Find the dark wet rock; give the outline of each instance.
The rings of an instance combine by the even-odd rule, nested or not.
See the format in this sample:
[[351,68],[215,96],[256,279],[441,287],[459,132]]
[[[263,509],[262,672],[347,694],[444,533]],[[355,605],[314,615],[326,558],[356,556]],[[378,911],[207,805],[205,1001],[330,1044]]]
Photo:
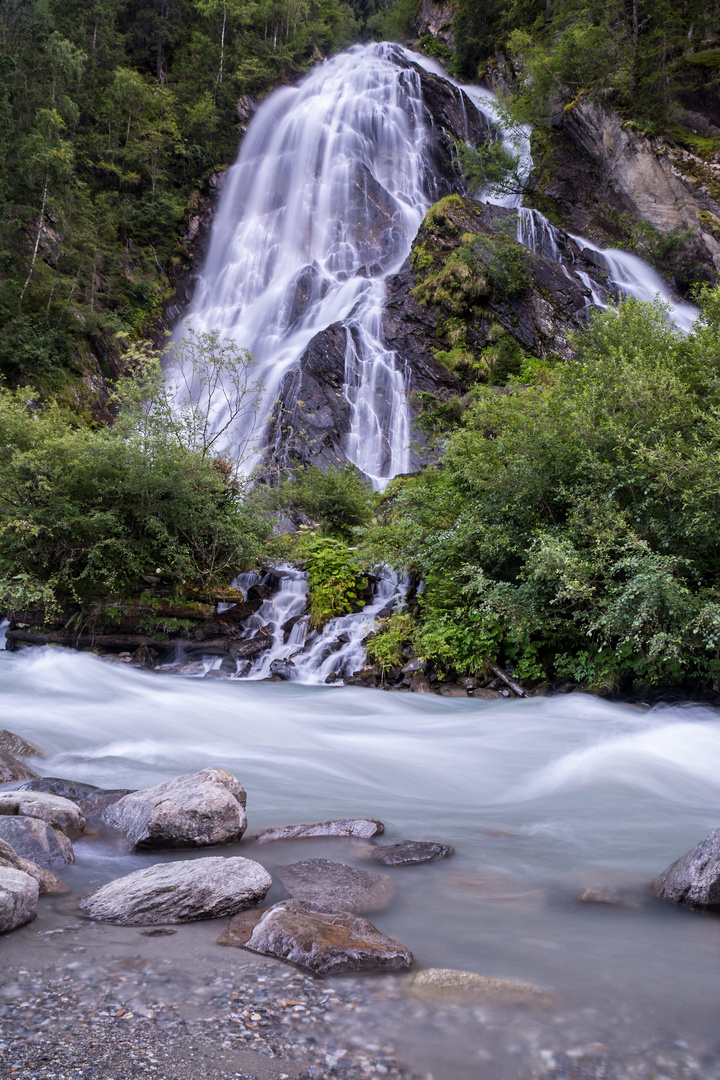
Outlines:
[[0,933],[8,933],[28,923],[36,917],[39,889],[37,881],[28,874],[18,869],[0,865]]
[[425,672],[427,665],[427,661],[414,657],[405,664],[401,669],[401,673],[404,675],[412,675],[418,672]]
[[7,729],[4,729],[0,731],[0,751],[11,755],[15,757],[46,757],[47,753],[41,747],[29,740]]
[[125,796],[133,793],[132,789],[101,790],[78,799],[78,804],[87,821],[100,821],[103,811],[109,806],[117,802]]
[[684,905],[694,909],[713,911],[720,911],[720,828],[718,828],[695,847],[673,863],[656,878],[652,884],[653,890],[658,897],[667,901]]
[[377,686],[378,673],[374,667],[360,669],[349,676],[345,677],[344,681],[345,685],[365,687],[369,688]]
[[274,905],[264,914],[255,927],[245,945],[249,950],[295,963],[317,974],[337,974],[345,972],[373,970],[396,971],[409,969],[415,961],[410,951],[398,942],[387,937],[366,920],[348,912],[327,912],[311,904],[297,900],[290,900]]
[[49,867],[74,863],[75,859],[71,841],[58,827],[54,827],[46,822],[37,818],[14,815],[10,816],[1,815],[0,820],[0,838],[10,845],[18,855],[43,867]]
[[85,797],[102,791],[102,789],[94,785],[66,779],[46,776],[35,779],[21,786],[21,790],[25,791],[44,792],[77,802]]
[[503,698],[503,693],[494,689],[479,687],[475,687],[472,697],[475,699],[486,700],[497,700]]
[[217,939],[217,944],[235,947],[244,947],[249,939],[256,925],[262,917],[271,908],[264,906],[258,906],[239,913],[233,917],[225,930]]
[[409,688],[411,692],[425,694],[434,693],[433,688],[428,678],[422,671],[418,671],[412,678],[410,682]]
[[178,777],[166,783],[128,795],[103,810],[102,821],[124,832],[134,849],[196,847],[238,841],[246,830],[245,802],[247,794],[235,777],[225,770],[207,768],[199,772]]
[[257,596],[256,598],[235,604],[218,615],[219,622],[235,626],[240,625],[257,612],[262,605],[263,599]]
[[136,665],[143,669],[150,670],[154,670],[159,660],[159,651],[144,644],[139,647],[133,654],[133,659]]
[[638,910],[643,907],[642,895],[639,890],[601,883],[593,885],[589,885],[574,894],[573,899],[575,903],[625,908]]
[[287,658],[279,658],[271,662],[270,669],[271,675],[276,677],[283,681],[288,681],[292,679],[295,669],[295,665],[293,661]]
[[40,894],[63,894],[69,892],[70,888],[63,882],[48,870],[29,860],[19,856],[11,846],[4,841],[0,839],[0,867],[7,867],[23,871],[37,881]]
[[440,695],[446,697],[454,697],[467,698],[468,694],[467,689],[463,686],[455,684],[449,685],[441,685],[439,689]]
[[376,846],[369,849],[368,855],[372,860],[387,866],[398,866],[419,864],[444,858],[454,853],[454,847],[438,842],[405,840],[389,845]]
[[39,819],[59,828],[72,839],[81,835],[85,828],[85,819],[76,803],[68,799],[44,792],[28,791],[0,792],[0,815],[17,815]]
[[272,883],[271,877],[259,863],[240,857],[211,857],[155,865],[132,873],[102,886],[82,899],[78,906],[92,919],[124,925],[150,925],[160,923],[179,923],[231,915],[257,904],[264,898]]
[[241,660],[253,658],[272,646],[272,638],[268,635],[261,633],[255,637],[239,642],[231,641],[228,646],[229,651],[236,659]]
[[504,1006],[532,1006],[544,1008],[558,1008],[561,1003],[557,995],[546,989],[514,980],[491,977],[463,970],[430,968],[416,973],[407,979],[404,989],[408,995],[436,1003],[451,1002],[466,1004],[480,1004]]
[[256,843],[263,844],[279,840],[300,839],[319,837],[351,837],[363,839],[368,839],[384,833],[384,823],[374,819],[358,818],[360,819],[340,819],[310,824],[291,825],[264,830],[256,839]]
[[34,770],[20,761],[11,754],[4,751],[0,751],[0,783],[7,783],[19,780],[38,778],[38,773]]
[[312,859],[277,868],[276,874],[289,896],[315,905],[320,909],[328,911],[372,912],[384,909],[394,896],[394,885],[389,875],[373,873],[324,859]]

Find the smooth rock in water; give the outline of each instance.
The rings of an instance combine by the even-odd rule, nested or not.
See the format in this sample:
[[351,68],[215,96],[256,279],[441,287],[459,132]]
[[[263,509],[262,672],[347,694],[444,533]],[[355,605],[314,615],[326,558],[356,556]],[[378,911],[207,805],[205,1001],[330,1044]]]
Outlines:
[[43,757],[47,756],[46,752],[36,744],[13,732],[7,729],[0,730],[0,752],[4,752],[16,757]]
[[163,784],[128,795],[106,808],[101,815],[104,822],[124,832],[134,848],[179,848],[205,846],[238,841],[245,831],[247,822],[245,814],[246,792],[232,774],[222,769],[207,768],[197,773],[183,775]]
[[587,887],[577,892],[573,898],[574,902],[581,904],[591,904],[603,906],[620,907],[637,910],[643,907],[641,896],[638,891],[605,884],[596,884]]
[[369,872],[323,859],[313,859],[277,868],[277,875],[287,893],[293,898],[308,902],[325,911],[358,912],[379,911],[386,907],[394,894],[394,884],[388,875]]
[[244,946],[249,950],[295,963],[317,974],[335,974],[345,972],[372,970],[396,971],[409,969],[414,961],[412,954],[402,944],[387,937],[365,919],[348,912],[327,912],[303,901],[291,900],[274,905],[264,914],[255,927]]
[[20,790],[48,793],[76,802],[89,795],[103,790],[94,785],[66,779],[46,776],[32,780],[22,785]]
[[439,692],[441,696],[448,697],[454,697],[467,698],[468,696],[467,689],[463,686],[454,684],[452,685],[445,685],[441,686]]
[[506,1006],[532,1006],[546,1008],[558,1008],[561,1003],[557,995],[543,988],[517,981],[486,976],[463,970],[431,968],[418,972],[407,979],[403,988],[407,994],[427,1001]]
[[271,876],[259,863],[239,857],[210,857],[154,865],[137,871],[104,885],[81,900],[79,906],[92,919],[124,925],[146,925],[187,922],[232,915],[263,900],[272,883]]
[[48,870],[29,860],[18,855],[11,846],[4,841],[0,839],[0,867],[6,867],[20,870],[32,877],[38,884],[40,894],[52,894],[57,895],[64,894],[70,891],[70,887],[63,882]]
[[107,807],[118,802],[127,795],[134,793],[133,789],[123,789],[105,790],[101,789],[77,800],[79,808],[88,820],[102,821],[102,814]]
[[503,694],[499,691],[487,688],[478,687],[473,690],[473,699],[488,700],[494,700],[503,699]]
[[386,845],[369,848],[368,857],[375,861],[387,866],[397,866],[419,864],[444,858],[454,853],[454,847],[438,842],[404,840],[390,845]]
[[75,859],[71,841],[60,829],[40,819],[31,817],[1,815],[0,820],[0,838],[10,845],[18,855],[44,867],[74,863]]
[[21,762],[11,754],[4,751],[0,751],[0,783],[8,783],[20,780],[38,778],[37,772]]
[[420,693],[435,693],[428,678],[422,671],[418,671],[412,678],[410,682],[409,688],[411,692]]
[[272,661],[269,668],[271,675],[278,678],[283,681],[288,681],[292,680],[295,669],[295,665],[292,660],[285,658],[279,658]]
[[217,944],[235,947],[244,947],[249,939],[256,925],[262,917],[271,908],[264,906],[258,906],[239,913],[233,917],[225,930],[217,939]]
[[691,850],[673,863],[655,879],[652,885],[653,890],[659,898],[700,910],[716,911],[720,910],[720,828],[718,828]]
[[37,882],[28,874],[18,869],[0,866],[0,933],[11,932],[36,918],[39,889]]
[[85,828],[85,819],[77,805],[68,799],[42,792],[14,791],[0,794],[0,815],[17,815],[39,819],[59,828],[71,838],[75,838],[81,835]]
[[263,844],[278,840],[299,839],[317,837],[352,837],[364,839],[369,839],[384,832],[384,824],[378,820],[361,818],[359,819],[341,819],[311,824],[292,825],[264,830],[256,839],[256,843]]

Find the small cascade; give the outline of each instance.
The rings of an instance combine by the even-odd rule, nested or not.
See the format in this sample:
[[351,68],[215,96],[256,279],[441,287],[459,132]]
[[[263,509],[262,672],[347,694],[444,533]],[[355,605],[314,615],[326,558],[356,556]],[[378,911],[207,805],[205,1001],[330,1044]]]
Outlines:
[[518,211],[517,236],[518,241],[536,254],[553,261],[563,262],[558,243],[559,232],[540,211],[519,206]]
[[[252,640],[260,636],[270,639],[271,644],[252,661],[238,661],[237,677],[252,680],[259,680],[278,675],[285,680],[310,684],[322,684],[338,681],[362,667],[365,657],[364,641],[379,613],[388,612],[404,600],[408,583],[394,574],[387,573],[376,583],[371,602],[360,611],[332,619],[319,633],[309,627],[306,574],[293,567],[284,564],[271,573],[280,577],[280,586],[243,625],[243,640]],[[234,583],[244,594],[261,580],[255,575],[243,575]]]

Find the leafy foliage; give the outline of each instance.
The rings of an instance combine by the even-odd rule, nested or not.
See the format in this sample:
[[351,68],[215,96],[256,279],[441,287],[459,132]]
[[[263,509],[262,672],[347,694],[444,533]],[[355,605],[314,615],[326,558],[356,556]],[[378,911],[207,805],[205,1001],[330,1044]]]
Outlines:
[[371,519],[377,496],[363,475],[354,465],[348,463],[343,467],[322,469],[316,466],[308,466],[300,473],[280,485],[273,500],[274,505],[290,512],[299,510],[319,525],[323,534],[347,541],[351,538],[354,529],[368,524]]
[[500,395],[480,385],[461,428],[450,435],[442,466],[389,488],[388,507],[368,534],[366,555],[413,567],[425,580],[419,601],[422,621],[416,645],[421,655],[470,674],[492,660],[512,663],[521,678],[570,678],[606,688],[624,681],[665,682],[720,677],[720,594],[717,588],[719,561],[716,523],[720,507],[716,476],[720,455],[720,290],[702,293],[702,319],[686,338],[674,331],[661,306],[626,300],[618,310],[596,314],[588,331],[576,337],[578,362],[553,365],[552,375]]
[[295,537],[294,556],[302,561],[307,574],[311,626],[318,630],[332,618],[352,612],[362,606],[362,594],[368,583],[368,579],[357,556],[339,539],[327,536],[321,536],[303,526]]

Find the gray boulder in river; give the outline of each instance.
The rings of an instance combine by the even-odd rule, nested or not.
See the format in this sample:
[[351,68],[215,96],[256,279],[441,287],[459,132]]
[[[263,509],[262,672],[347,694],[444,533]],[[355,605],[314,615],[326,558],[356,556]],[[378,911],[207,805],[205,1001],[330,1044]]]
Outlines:
[[0,838],[10,845],[18,855],[43,867],[50,867],[74,862],[75,858],[71,841],[60,828],[38,818],[15,815],[0,815]]
[[104,822],[124,832],[134,849],[161,848],[185,848],[221,844],[240,840],[246,828],[246,792],[234,776],[226,770],[207,768],[197,773],[183,775],[163,784],[129,794],[106,808],[101,815]]
[[297,900],[289,900],[277,904],[267,910],[255,926],[243,947],[258,953],[290,961],[318,974],[333,974],[352,971],[373,970],[397,971],[410,968],[414,961],[411,952],[401,944],[385,936],[367,920],[348,912],[326,912],[311,904]]
[[23,871],[38,882],[40,894],[60,894],[69,892],[70,888],[63,882],[48,870],[30,860],[20,857],[11,846],[3,840],[0,840],[0,869],[9,868]]
[[317,858],[277,868],[277,876],[290,897],[309,902],[326,911],[360,912],[370,912],[384,909],[394,895],[394,885],[389,875],[365,871],[354,867]]
[[29,922],[36,917],[39,889],[37,881],[22,870],[0,865],[0,933],[10,932]]
[[280,840],[299,839],[322,837],[349,837],[367,839],[371,838],[384,832],[384,824],[376,819],[357,818],[355,819],[340,819],[323,822],[308,824],[289,825],[265,830],[255,838],[257,843],[262,844]]
[[652,886],[655,893],[661,899],[680,904],[699,910],[720,911],[720,828],[718,828],[691,850],[674,862],[655,879]]
[[79,906],[84,913],[95,920],[126,925],[149,925],[161,923],[181,923],[231,915],[253,906],[264,898],[272,883],[271,875],[258,863],[241,857],[208,857],[197,859],[158,864],[132,873],[102,886],[81,900]]
[[59,828],[71,838],[81,835],[85,828],[85,818],[76,804],[68,799],[51,794],[32,791],[0,792],[0,815],[17,815],[39,819]]
[[38,778],[38,773],[21,762],[10,753],[0,750],[0,783],[7,783],[25,779]]

